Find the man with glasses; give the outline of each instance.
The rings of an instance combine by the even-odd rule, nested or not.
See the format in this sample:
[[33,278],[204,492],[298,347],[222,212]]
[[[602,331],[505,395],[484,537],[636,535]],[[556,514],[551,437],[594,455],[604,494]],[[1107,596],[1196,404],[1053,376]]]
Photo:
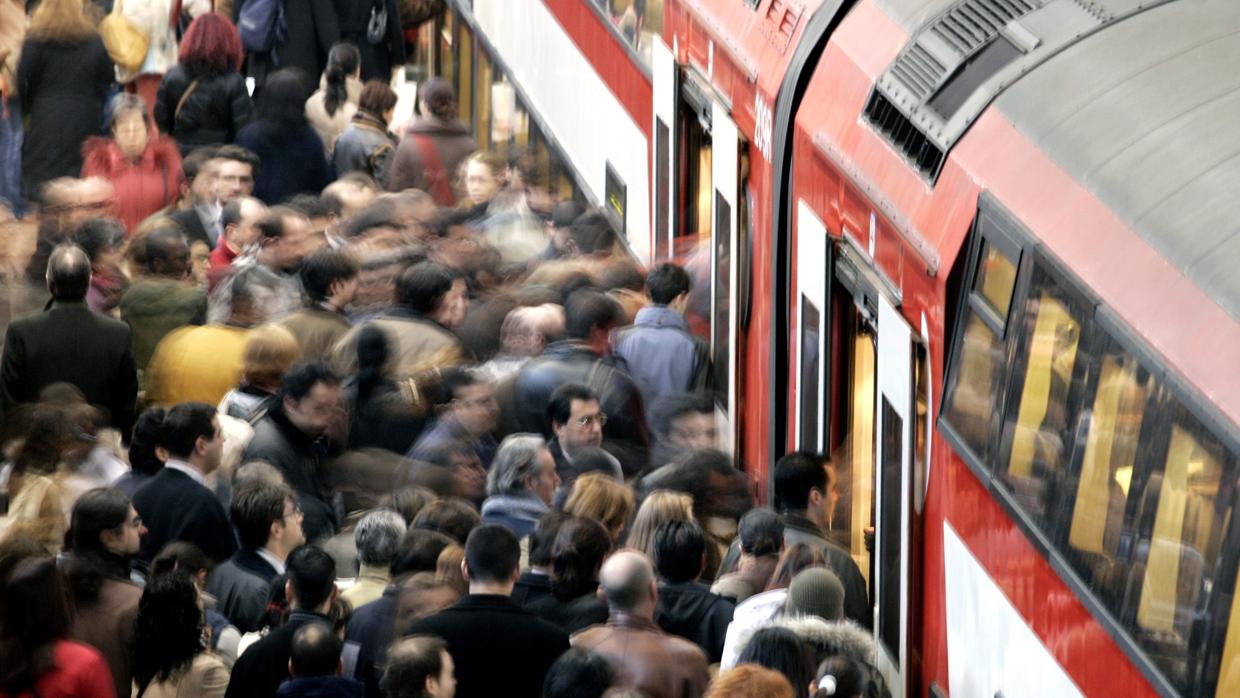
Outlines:
[[287,486],[259,480],[244,485],[233,494],[231,505],[231,518],[242,546],[231,558],[213,570],[208,580],[206,590],[219,601],[218,609],[242,632],[251,632],[259,629],[263,621],[272,582],[285,572],[285,562],[291,551],[306,541],[302,526],[303,514],[292,491]]
[[559,387],[553,393],[547,409],[547,416],[551,432],[555,437],[547,444],[556,464],[556,472],[567,489],[579,473],[574,464],[577,454],[584,449],[601,447],[603,443],[603,429],[607,421],[607,415],[603,412],[595,393],[585,386],[578,384],[567,384]]
[[224,206],[235,199],[251,196],[254,185],[254,179],[259,162],[258,157],[247,149],[234,145],[227,145],[216,148],[208,147],[196,149],[183,160],[183,167],[189,187],[190,208],[173,214],[171,218],[181,227],[191,241],[203,241],[213,250],[217,247],[224,229],[221,214]]

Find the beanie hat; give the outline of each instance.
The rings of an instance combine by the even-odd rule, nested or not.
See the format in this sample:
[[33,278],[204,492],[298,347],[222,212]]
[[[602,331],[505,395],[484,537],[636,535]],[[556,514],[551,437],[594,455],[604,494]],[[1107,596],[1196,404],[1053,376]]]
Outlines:
[[790,615],[808,615],[820,617],[830,622],[838,621],[843,618],[844,589],[838,577],[831,571],[823,567],[812,567],[802,571],[795,576],[789,587],[785,607],[786,613]]

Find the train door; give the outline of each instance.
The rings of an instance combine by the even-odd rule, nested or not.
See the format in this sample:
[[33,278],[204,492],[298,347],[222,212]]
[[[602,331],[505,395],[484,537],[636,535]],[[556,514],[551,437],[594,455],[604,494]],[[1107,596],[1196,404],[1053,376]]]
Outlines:
[[676,164],[677,104],[679,100],[677,82],[677,68],[674,49],[670,49],[658,38],[654,38],[652,44],[653,133],[654,137],[652,152],[654,165],[653,258],[660,260],[672,258],[675,254],[673,244],[675,232],[674,184],[676,180]]
[[738,219],[740,182],[739,133],[726,108],[716,100],[712,105],[711,135],[713,147],[712,168],[711,227],[712,243],[711,266],[712,285],[711,322],[711,343],[716,385],[715,398],[726,424],[723,442],[724,449],[735,453],[737,429],[735,402],[737,386],[737,361],[731,350],[737,343],[737,254]]

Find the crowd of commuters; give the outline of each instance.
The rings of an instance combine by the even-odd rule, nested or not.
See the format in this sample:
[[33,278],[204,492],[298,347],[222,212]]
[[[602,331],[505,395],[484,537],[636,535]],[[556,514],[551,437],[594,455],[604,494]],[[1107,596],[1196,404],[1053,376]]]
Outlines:
[[[256,51],[252,16],[267,0],[215,2],[40,0],[29,17],[0,0],[6,117],[0,129],[0,194],[8,208],[2,271],[11,318],[0,357],[0,502],[0,696],[453,697],[882,697],[888,693],[876,666],[866,578],[831,533],[838,493],[834,467],[825,456],[796,452],[773,464],[772,508],[754,508],[752,480],[721,447],[711,355],[691,316],[708,291],[675,262],[640,268],[626,255],[606,214],[551,196],[540,162],[511,145],[501,153],[479,151],[459,117],[451,84],[436,78],[419,85],[417,117],[398,125],[389,79],[406,58],[402,16],[420,3],[383,0],[344,8],[319,0],[287,13],[275,47]],[[122,14],[151,40],[141,65],[121,65],[96,28],[104,9]]]

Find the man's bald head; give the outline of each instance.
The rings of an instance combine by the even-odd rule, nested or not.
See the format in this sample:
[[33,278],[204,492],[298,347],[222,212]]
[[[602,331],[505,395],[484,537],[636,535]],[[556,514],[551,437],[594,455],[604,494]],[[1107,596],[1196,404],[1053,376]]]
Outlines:
[[621,550],[607,559],[600,570],[599,581],[611,610],[631,613],[640,609],[649,602],[654,602],[653,593],[654,571],[649,560],[640,552],[629,550]]
[[56,247],[49,256],[46,278],[49,291],[54,299],[60,301],[79,301],[83,300],[89,288],[91,280],[91,271],[90,260],[84,250],[76,245],[64,244]]

